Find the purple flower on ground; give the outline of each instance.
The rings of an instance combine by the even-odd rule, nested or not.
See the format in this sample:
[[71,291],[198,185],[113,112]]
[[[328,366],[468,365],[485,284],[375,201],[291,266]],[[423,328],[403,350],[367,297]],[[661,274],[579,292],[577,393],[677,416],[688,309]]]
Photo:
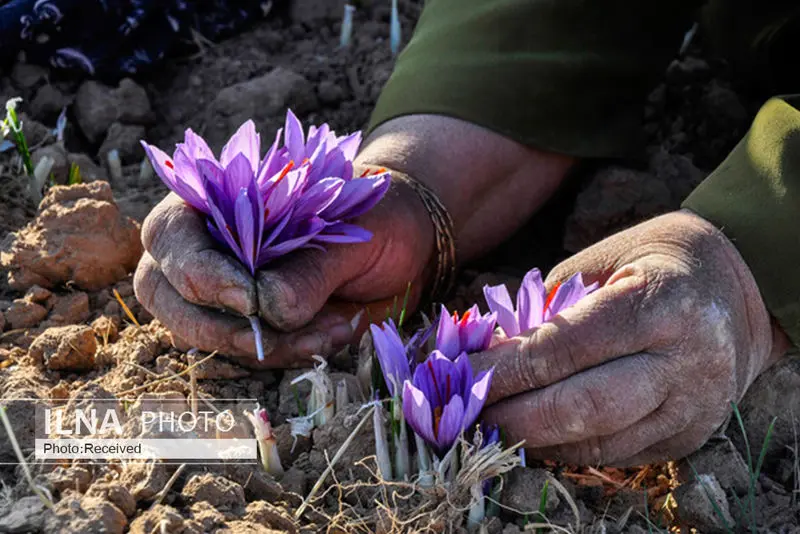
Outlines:
[[389,187],[389,174],[385,172],[354,179],[352,162],[360,142],[360,133],[338,138],[326,125],[310,128],[307,141],[299,121],[289,110],[287,114],[284,144],[279,146],[282,130],[278,131],[274,142],[264,158],[260,157],[260,138],[252,121],[247,121],[233,136],[222,150],[218,160],[203,139],[190,130],[186,131],[184,143],[178,144],[172,158],[154,146],[142,143],[154,169],[168,187],[196,209],[206,214],[210,233],[233,253],[252,273],[269,261],[300,248],[320,247],[320,243],[355,243],[369,241],[371,233],[345,221],[365,213],[381,199]]
[[395,386],[398,387],[411,377],[411,368],[407,349],[402,340],[393,321],[389,319],[380,326],[374,324],[370,325],[370,329],[376,354],[388,389],[391,396],[395,396]]
[[474,424],[485,403],[492,380],[493,370],[485,371],[474,377],[472,368],[466,353],[462,353],[453,361],[436,349],[425,361],[416,367],[412,380],[405,380],[403,394],[403,412],[406,420],[415,432],[425,440],[436,452],[440,457],[444,456],[462,432]]
[[505,285],[491,286],[484,286],[483,290],[489,308],[497,314],[497,323],[508,337],[512,337],[536,327],[550,320],[563,310],[573,305],[598,287],[597,282],[588,286],[584,285],[581,273],[577,273],[562,284],[557,284],[548,294],[542,280],[541,274],[538,269],[533,269],[527,273],[517,294],[515,308],[508,291]]
[[437,331],[436,348],[448,358],[453,359],[463,352],[470,353],[486,350],[489,346],[496,323],[497,315],[495,311],[482,316],[476,304],[459,318],[457,311],[451,315],[446,307],[442,304]]

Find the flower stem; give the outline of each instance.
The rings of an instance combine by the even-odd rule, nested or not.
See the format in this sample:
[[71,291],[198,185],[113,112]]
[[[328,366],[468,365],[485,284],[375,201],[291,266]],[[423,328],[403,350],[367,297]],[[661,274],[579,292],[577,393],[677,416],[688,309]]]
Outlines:
[[383,408],[379,401],[376,401],[373,415],[373,419],[375,438],[376,456],[380,474],[384,480],[389,481],[392,479],[392,469],[388,446],[387,436],[383,419]]
[[258,361],[264,361],[264,352],[263,345],[262,334],[259,317],[256,315],[248,316],[253,332],[254,332]]
[[427,446],[424,440],[420,436],[415,433],[414,437],[416,442],[419,478],[419,484],[424,487],[428,487],[433,485],[433,475],[431,469],[431,461]]

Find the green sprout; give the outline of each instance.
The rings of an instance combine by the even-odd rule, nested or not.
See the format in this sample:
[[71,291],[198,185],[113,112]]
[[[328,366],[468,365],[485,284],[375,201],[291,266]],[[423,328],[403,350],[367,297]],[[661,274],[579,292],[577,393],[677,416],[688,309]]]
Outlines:
[[34,176],[34,169],[29,148],[22,129],[22,124],[17,115],[16,106],[23,100],[19,97],[10,99],[6,103],[6,117],[0,125],[0,133],[4,138],[10,134],[22,159],[26,174],[30,176]]
[[72,185],[79,184],[83,183],[81,174],[79,166],[73,162],[70,166],[68,178],[68,185]]

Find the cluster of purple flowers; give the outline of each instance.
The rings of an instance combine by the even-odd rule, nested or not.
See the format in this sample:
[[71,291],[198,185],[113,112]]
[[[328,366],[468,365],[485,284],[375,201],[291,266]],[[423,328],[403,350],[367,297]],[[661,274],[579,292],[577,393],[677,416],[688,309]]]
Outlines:
[[301,248],[320,247],[328,243],[356,243],[369,241],[370,232],[346,221],[362,215],[380,201],[390,185],[390,175],[385,170],[354,178],[353,161],[361,141],[361,132],[338,138],[326,123],[319,127],[311,126],[306,133],[295,115],[288,110],[284,128],[277,132],[274,141],[262,159],[260,137],[252,120],[243,124],[224,147],[218,160],[205,141],[190,129],[186,130],[184,142],[177,145],[172,158],[153,145],[142,144],[156,172],[166,185],[189,204],[207,216],[208,229],[218,242],[225,246],[253,273],[270,260]]
[[[579,273],[547,293],[540,272],[535,269],[526,274],[517,296],[515,309],[506,286],[484,287],[484,293],[491,312],[482,315],[476,304],[459,317],[442,306],[436,333],[436,347],[423,362],[417,364],[415,339],[419,339],[419,333],[408,343],[404,343],[394,323],[390,319],[381,325],[370,325],[377,356],[389,391],[392,396],[401,396],[404,417],[413,430],[441,457],[447,453],[462,433],[470,430],[475,424],[486,401],[493,377],[493,368],[475,375],[467,355],[489,349],[496,324],[509,338],[528,331],[551,319],[595,289],[597,285],[585,286]],[[496,426],[487,434],[485,443],[490,444],[499,440]]]

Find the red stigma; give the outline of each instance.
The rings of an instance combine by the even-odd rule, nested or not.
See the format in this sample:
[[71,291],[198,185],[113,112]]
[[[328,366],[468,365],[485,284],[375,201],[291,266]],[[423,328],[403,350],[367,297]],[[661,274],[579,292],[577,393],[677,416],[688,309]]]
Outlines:
[[466,311],[462,317],[460,323],[462,327],[465,326],[471,314],[471,312],[470,311]]
[[278,178],[275,183],[279,183],[290,171],[294,166],[294,161],[290,160],[283,168]]
[[543,310],[543,316],[547,312],[557,292],[561,285],[561,282],[557,282],[546,298],[545,304]]
[[166,160],[164,164],[167,167],[173,170],[174,170],[174,165],[172,161],[170,160]]

